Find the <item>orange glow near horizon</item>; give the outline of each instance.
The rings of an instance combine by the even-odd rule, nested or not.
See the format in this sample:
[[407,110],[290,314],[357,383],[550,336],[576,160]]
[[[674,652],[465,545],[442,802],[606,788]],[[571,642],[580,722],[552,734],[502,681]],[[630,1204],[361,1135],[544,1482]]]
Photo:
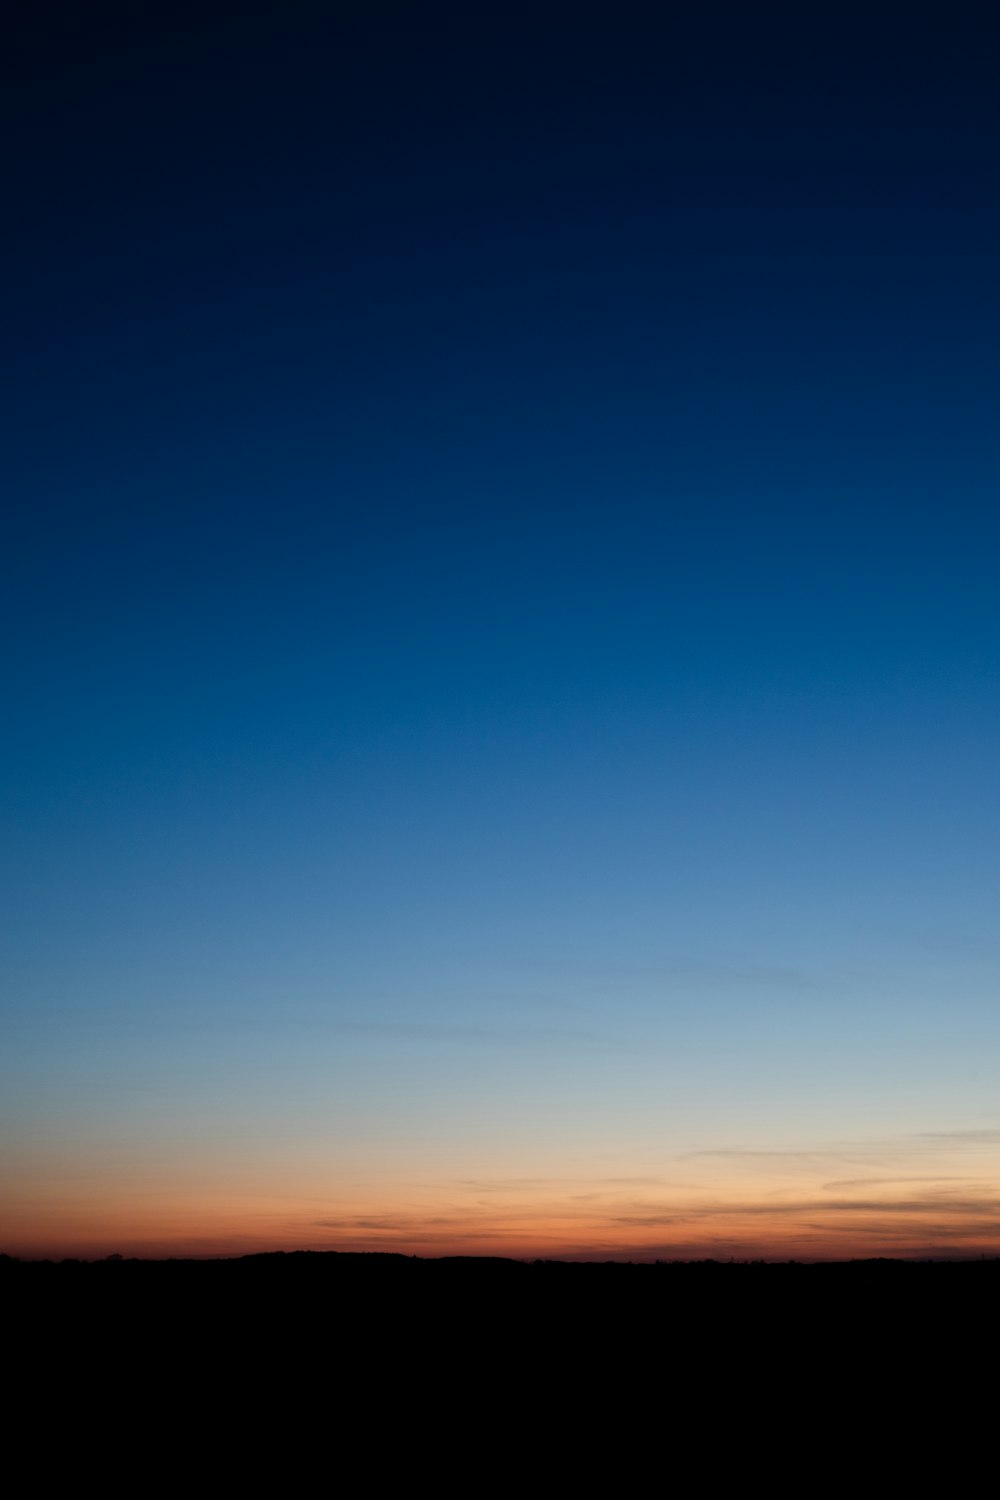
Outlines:
[[395,1177],[387,1171],[340,1183],[310,1180],[310,1173],[270,1174],[270,1182],[239,1181],[231,1166],[205,1172],[196,1184],[179,1167],[143,1178],[127,1173],[55,1175],[24,1176],[9,1196],[2,1251],[27,1258],[98,1258],[111,1253],[142,1257],[231,1256],[270,1250],[390,1251],[427,1256],[460,1254],[589,1259],[844,1259],[872,1256],[920,1257],[1000,1253],[1000,1206],[984,1162],[964,1161],[960,1176],[937,1160],[897,1163],[892,1173],[872,1162],[860,1172],[855,1151],[849,1177],[822,1153],[800,1159],[764,1152],[711,1160],[711,1153],[675,1159],[662,1174],[588,1176],[490,1176],[431,1180],[414,1172]]

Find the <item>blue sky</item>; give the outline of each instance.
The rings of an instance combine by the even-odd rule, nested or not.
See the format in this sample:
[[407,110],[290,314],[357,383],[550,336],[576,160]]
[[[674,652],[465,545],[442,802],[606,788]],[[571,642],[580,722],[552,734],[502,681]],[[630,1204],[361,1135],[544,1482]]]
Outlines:
[[[397,1213],[416,1159],[438,1205],[458,1182],[580,1178],[646,1178],[699,1153],[881,1151],[893,1182],[947,1138],[983,1197],[997,1167],[997,745],[996,128],[982,80],[996,37],[955,35],[934,65],[933,37],[873,33],[871,58],[834,48],[820,67],[808,27],[742,73],[740,23],[712,38],[656,25],[566,34],[546,12],[526,31],[308,15],[284,26],[262,14],[236,40],[211,10],[193,35],[150,21],[125,32],[22,38],[8,107],[17,131],[10,239],[5,631],[5,1104],[17,1248],[263,1244]],[[225,1183],[285,1180],[326,1209],[194,1230],[178,1209],[205,1156]],[[133,1236],[100,1194],[124,1203],[163,1161],[174,1175]],[[578,1241],[525,1228],[518,1249],[624,1244],[588,1223]],[[716,1208],[757,1203],[758,1179],[714,1188]],[[90,1202],[90,1227],[58,1230],[60,1202]],[[319,1239],[378,1247],[379,1229]]]

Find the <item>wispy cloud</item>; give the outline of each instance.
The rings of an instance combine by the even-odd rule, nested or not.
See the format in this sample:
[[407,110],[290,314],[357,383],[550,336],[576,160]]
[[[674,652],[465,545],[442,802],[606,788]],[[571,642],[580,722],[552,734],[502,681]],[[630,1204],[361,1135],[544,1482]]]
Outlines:
[[994,1145],[1000,1144],[1000,1128],[923,1132],[913,1138],[920,1141],[932,1141],[944,1143],[956,1143]]
[[906,1183],[930,1184],[965,1183],[976,1180],[957,1174],[930,1176],[912,1176],[902,1175],[892,1176],[848,1178],[835,1180],[823,1184],[824,1191],[842,1191],[854,1188],[868,1188]]
[[619,1037],[575,1026],[477,1025],[451,1021],[414,1022],[397,1020],[367,1021],[338,1018],[325,1023],[328,1031],[348,1036],[431,1045],[463,1044],[493,1049],[498,1047],[535,1050],[541,1048],[574,1048],[631,1051],[634,1047]]
[[815,1163],[862,1158],[870,1151],[886,1150],[873,1146],[855,1145],[851,1147],[769,1148],[739,1147],[728,1147],[697,1149],[677,1154],[679,1160],[707,1159]]
[[[489,1179],[462,1179],[456,1184],[459,1188],[480,1193],[508,1193],[541,1188],[549,1188],[561,1191],[572,1185],[574,1180],[563,1177],[508,1177]],[[651,1176],[613,1176],[576,1179],[591,1189],[587,1196],[605,1196],[605,1190],[609,1188],[644,1186],[663,1186],[663,1178]]]
[[610,994],[639,989],[646,991],[657,988],[688,991],[779,990],[797,992],[825,989],[831,982],[830,976],[816,969],[778,961],[770,962],[735,956],[729,959],[706,958],[693,956],[645,964],[621,964],[599,963],[580,965],[554,963],[545,967],[550,973],[554,970],[568,979],[580,990],[591,993]]
[[918,1156],[927,1157],[928,1147],[953,1148],[1000,1145],[1000,1128],[984,1128],[917,1132],[858,1141],[832,1141],[823,1144],[794,1147],[776,1147],[748,1145],[732,1145],[697,1149],[677,1154],[679,1159],[707,1159],[812,1163],[847,1162],[904,1162]]

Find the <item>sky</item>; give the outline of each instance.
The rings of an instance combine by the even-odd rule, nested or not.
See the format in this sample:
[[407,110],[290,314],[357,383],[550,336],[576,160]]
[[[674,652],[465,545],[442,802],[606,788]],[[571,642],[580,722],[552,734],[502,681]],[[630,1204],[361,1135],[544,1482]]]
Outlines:
[[1000,871],[997,360],[1000,343],[997,26],[983,7],[845,8],[369,5],[34,9],[16,20],[4,51],[2,704],[0,1250],[25,1256],[208,1255],[300,1248],[636,1259],[1000,1254]]

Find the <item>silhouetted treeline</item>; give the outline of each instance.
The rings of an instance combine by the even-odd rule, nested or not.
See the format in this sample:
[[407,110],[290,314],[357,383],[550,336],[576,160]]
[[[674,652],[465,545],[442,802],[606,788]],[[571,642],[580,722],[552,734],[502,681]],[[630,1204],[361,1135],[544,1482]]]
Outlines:
[[492,1256],[457,1256],[425,1257],[392,1252],[294,1250],[261,1252],[235,1257],[128,1257],[117,1253],[91,1260],[75,1257],[39,1259],[0,1254],[0,1271],[31,1267],[113,1269],[140,1267],[150,1270],[187,1267],[216,1268],[217,1272],[340,1274],[413,1275],[513,1275],[562,1273],[571,1276],[620,1274],[649,1275],[654,1271],[678,1272],[751,1268],[774,1273],[784,1270],[814,1274],[876,1269],[904,1273],[934,1268],[944,1272],[973,1267],[1000,1267],[1000,1256],[909,1259],[878,1257],[823,1261],[748,1259],[658,1259],[654,1261],[526,1259]]

